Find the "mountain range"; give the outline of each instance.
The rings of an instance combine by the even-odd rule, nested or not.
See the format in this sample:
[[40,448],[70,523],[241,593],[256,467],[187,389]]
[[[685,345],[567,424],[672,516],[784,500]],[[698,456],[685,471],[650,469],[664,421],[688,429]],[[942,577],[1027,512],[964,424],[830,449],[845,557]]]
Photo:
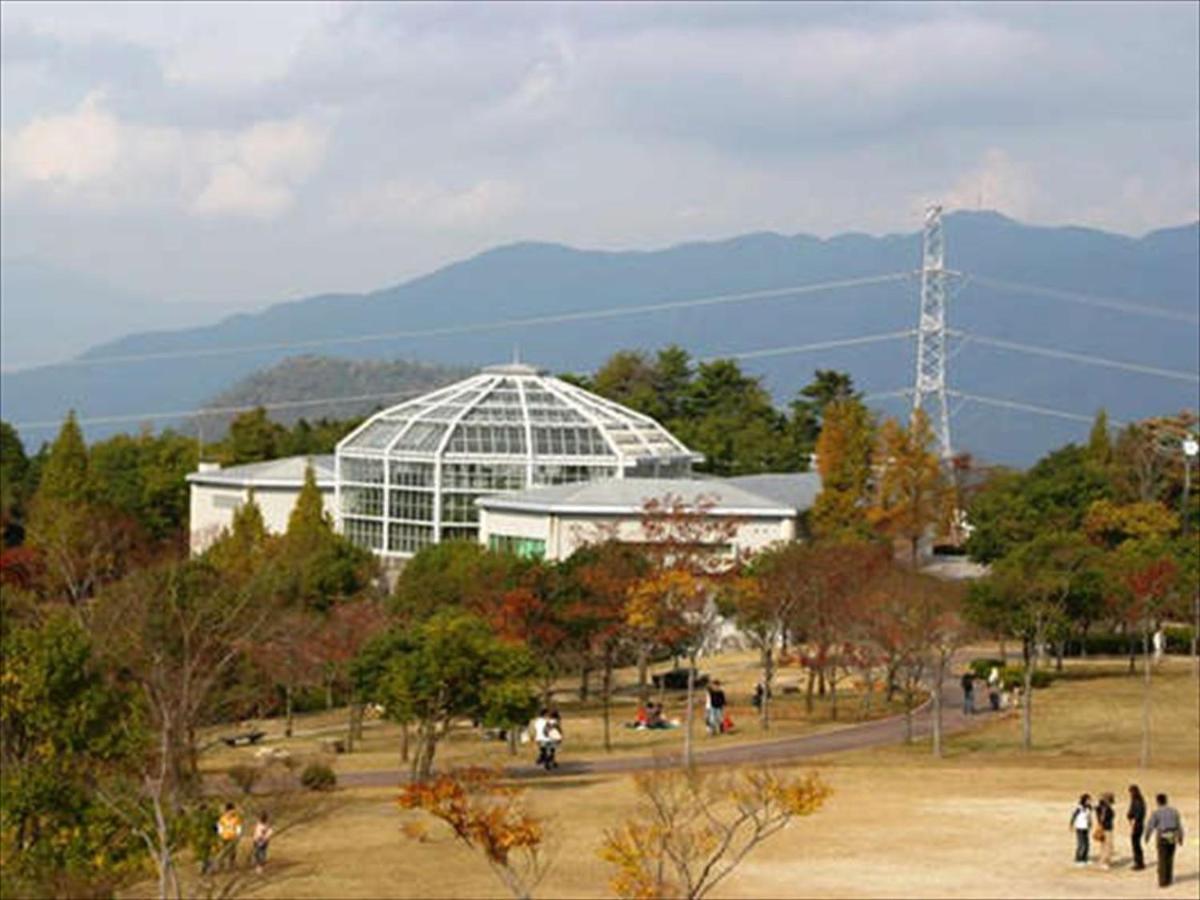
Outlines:
[[[878,236],[854,233],[829,238],[761,233],[652,251],[594,251],[546,243],[504,245],[399,285],[366,294],[323,295],[270,306],[258,313],[233,315],[203,327],[137,333],[96,345],[69,363],[6,373],[2,381],[4,417],[20,425],[28,443],[43,439],[50,429],[27,424],[57,420],[72,406],[85,418],[195,409],[253,372],[300,353],[325,353],[353,359],[414,359],[457,367],[520,358],[560,371],[591,371],[616,349],[680,344],[699,358],[800,346],[915,328],[918,313],[919,277],[797,294],[774,294],[732,302],[584,319],[573,314],[878,276],[920,268],[921,233]],[[1118,421],[1198,406],[1197,380],[1092,365],[998,347],[982,340],[997,339],[1194,375],[1200,367],[1200,222],[1133,238],[1085,228],[1028,226],[992,212],[956,212],[945,217],[947,267],[967,275],[952,282],[949,326],[980,337],[953,339],[948,382],[961,392],[1090,416],[1102,406]],[[742,365],[761,376],[780,403],[788,401],[817,368],[845,369],[867,393],[896,391],[913,382],[914,341],[909,338],[816,351],[748,356]],[[956,398],[955,445],[993,462],[1027,463],[1048,449],[1086,434],[1086,423]],[[879,399],[880,409],[898,415],[905,399]],[[101,422],[88,427],[92,436],[131,425]],[[540,317],[555,319],[534,324],[512,321]]]

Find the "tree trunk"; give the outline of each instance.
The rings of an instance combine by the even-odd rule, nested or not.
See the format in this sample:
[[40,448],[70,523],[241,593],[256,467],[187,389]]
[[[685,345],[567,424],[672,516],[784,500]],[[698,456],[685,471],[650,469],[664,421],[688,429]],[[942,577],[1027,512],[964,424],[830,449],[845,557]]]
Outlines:
[[836,676],[836,667],[831,672],[829,684],[829,691],[831,702],[831,717],[832,721],[837,721],[838,717],[838,706],[837,687],[838,679]]
[[825,698],[827,689],[825,669],[823,666],[818,669],[818,694],[821,699]]
[[613,666],[611,652],[606,652],[603,663],[602,682],[602,702],[603,736],[604,748],[606,752],[611,752],[611,710],[612,676]]
[[1031,750],[1032,746],[1032,682],[1033,670],[1032,663],[1036,660],[1028,660],[1024,668],[1023,677],[1022,718],[1022,746],[1025,751]]
[[1061,672],[1063,669],[1064,645],[1065,641],[1061,640],[1056,643],[1056,656],[1055,667],[1056,671]]
[[401,723],[401,759],[402,763],[409,763],[409,722],[405,721]]
[[805,701],[806,707],[806,712],[811,715],[813,711],[814,707],[815,670],[810,668],[808,672],[808,677],[806,689],[806,697]]
[[285,685],[285,737],[290,738],[293,736],[294,715],[293,708],[293,688],[290,682]]
[[589,694],[590,666],[586,663],[581,666],[580,676],[579,699],[580,703],[586,703],[588,699]]
[[327,711],[333,708],[333,681],[331,677],[326,677],[325,682],[325,707]]
[[770,722],[769,718],[770,690],[774,672],[773,657],[773,648],[769,643],[765,648],[763,654],[763,675],[762,684],[763,688],[760,705],[760,715],[761,727],[763,731],[769,731]]
[[644,643],[640,643],[638,647],[637,656],[638,691],[639,703],[644,707],[649,698],[648,681],[648,646]]
[[905,714],[905,736],[904,740],[905,744],[911,744],[913,739],[913,722],[914,692],[910,687],[906,686],[904,692]]
[[1143,679],[1142,702],[1142,728],[1139,766],[1144,769],[1149,767],[1151,755],[1151,723],[1150,719],[1151,709],[1151,671],[1150,638],[1149,625],[1143,634]]
[[685,719],[684,748],[684,764],[689,770],[693,764],[693,730],[694,708],[695,657],[690,655],[687,683],[686,714]]
[[942,758],[943,751],[942,693],[947,660],[944,654],[938,651],[935,658],[934,681],[931,692],[932,706],[932,753],[935,758]]
[[1003,667],[1007,666],[1007,650],[1005,637],[1002,635],[998,638],[1000,659]]
[[516,756],[517,752],[517,738],[518,728],[515,726],[511,726],[506,730],[507,744],[510,756]]
[[1131,636],[1129,643],[1128,675],[1133,676],[1136,670],[1136,641]]

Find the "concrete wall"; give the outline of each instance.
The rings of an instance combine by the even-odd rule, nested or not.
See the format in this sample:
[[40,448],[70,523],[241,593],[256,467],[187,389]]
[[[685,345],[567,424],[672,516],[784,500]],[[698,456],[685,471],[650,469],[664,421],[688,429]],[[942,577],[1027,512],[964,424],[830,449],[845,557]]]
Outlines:
[[[234,513],[248,498],[250,489],[206,484],[191,484],[190,489],[190,549],[193,554],[201,553],[220,536],[221,532],[231,527]],[[287,523],[300,491],[298,487],[259,487],[254,489],[254,499],[262,514],[267,532],[280,534],[286,530]],[[333,488],[321,489],[325,512],[333,519],[335,512],[335,498]]]

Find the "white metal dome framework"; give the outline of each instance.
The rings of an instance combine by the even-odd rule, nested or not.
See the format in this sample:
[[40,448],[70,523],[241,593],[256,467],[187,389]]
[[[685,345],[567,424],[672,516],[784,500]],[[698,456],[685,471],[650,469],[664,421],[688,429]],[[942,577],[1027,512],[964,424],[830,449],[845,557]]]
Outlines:
[[406,557],[430,544],[449,539],[478,537],[477,497],[535,487],[618,477],[679,477],[703,457],[689,450],[654,420],[524,364],[489,366],[476,376],[375,414],[340,442],[336,451],[336,486],[340,528],[351,541],[384,555]]

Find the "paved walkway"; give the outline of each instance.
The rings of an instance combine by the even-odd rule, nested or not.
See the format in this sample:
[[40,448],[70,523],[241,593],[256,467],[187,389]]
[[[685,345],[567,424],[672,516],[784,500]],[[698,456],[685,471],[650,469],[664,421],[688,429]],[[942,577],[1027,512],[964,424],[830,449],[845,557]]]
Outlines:
[[[895,744],[904,741],[905,727],[904,716],[900,715],[820,733],[739,745],[696,750],[695,760],[698,765],[737,765],[760,762],[789,762],[845,751]],[[558,769],[548,773],[533,765],[512,766],[505,769],[507,776],[521,778],[538,778],[636,772],[681,759],[678,752],[673,755],[645,756],[563,761]],[[976,717],[965,717],[962,712],[962,693],[957,683],[948,680],[943,687],[943,726],[945,735],[961,731],[974,724],[991,720],[997,715],[986,709],[986,693],[976,692]],[[339,785],[351,787],[385,787],[397,785],[408,778],[407,771],[395,770],[338,773]],[[928,702],[914,713],[914,737],[928,735],[932,726],[932,704]]]

